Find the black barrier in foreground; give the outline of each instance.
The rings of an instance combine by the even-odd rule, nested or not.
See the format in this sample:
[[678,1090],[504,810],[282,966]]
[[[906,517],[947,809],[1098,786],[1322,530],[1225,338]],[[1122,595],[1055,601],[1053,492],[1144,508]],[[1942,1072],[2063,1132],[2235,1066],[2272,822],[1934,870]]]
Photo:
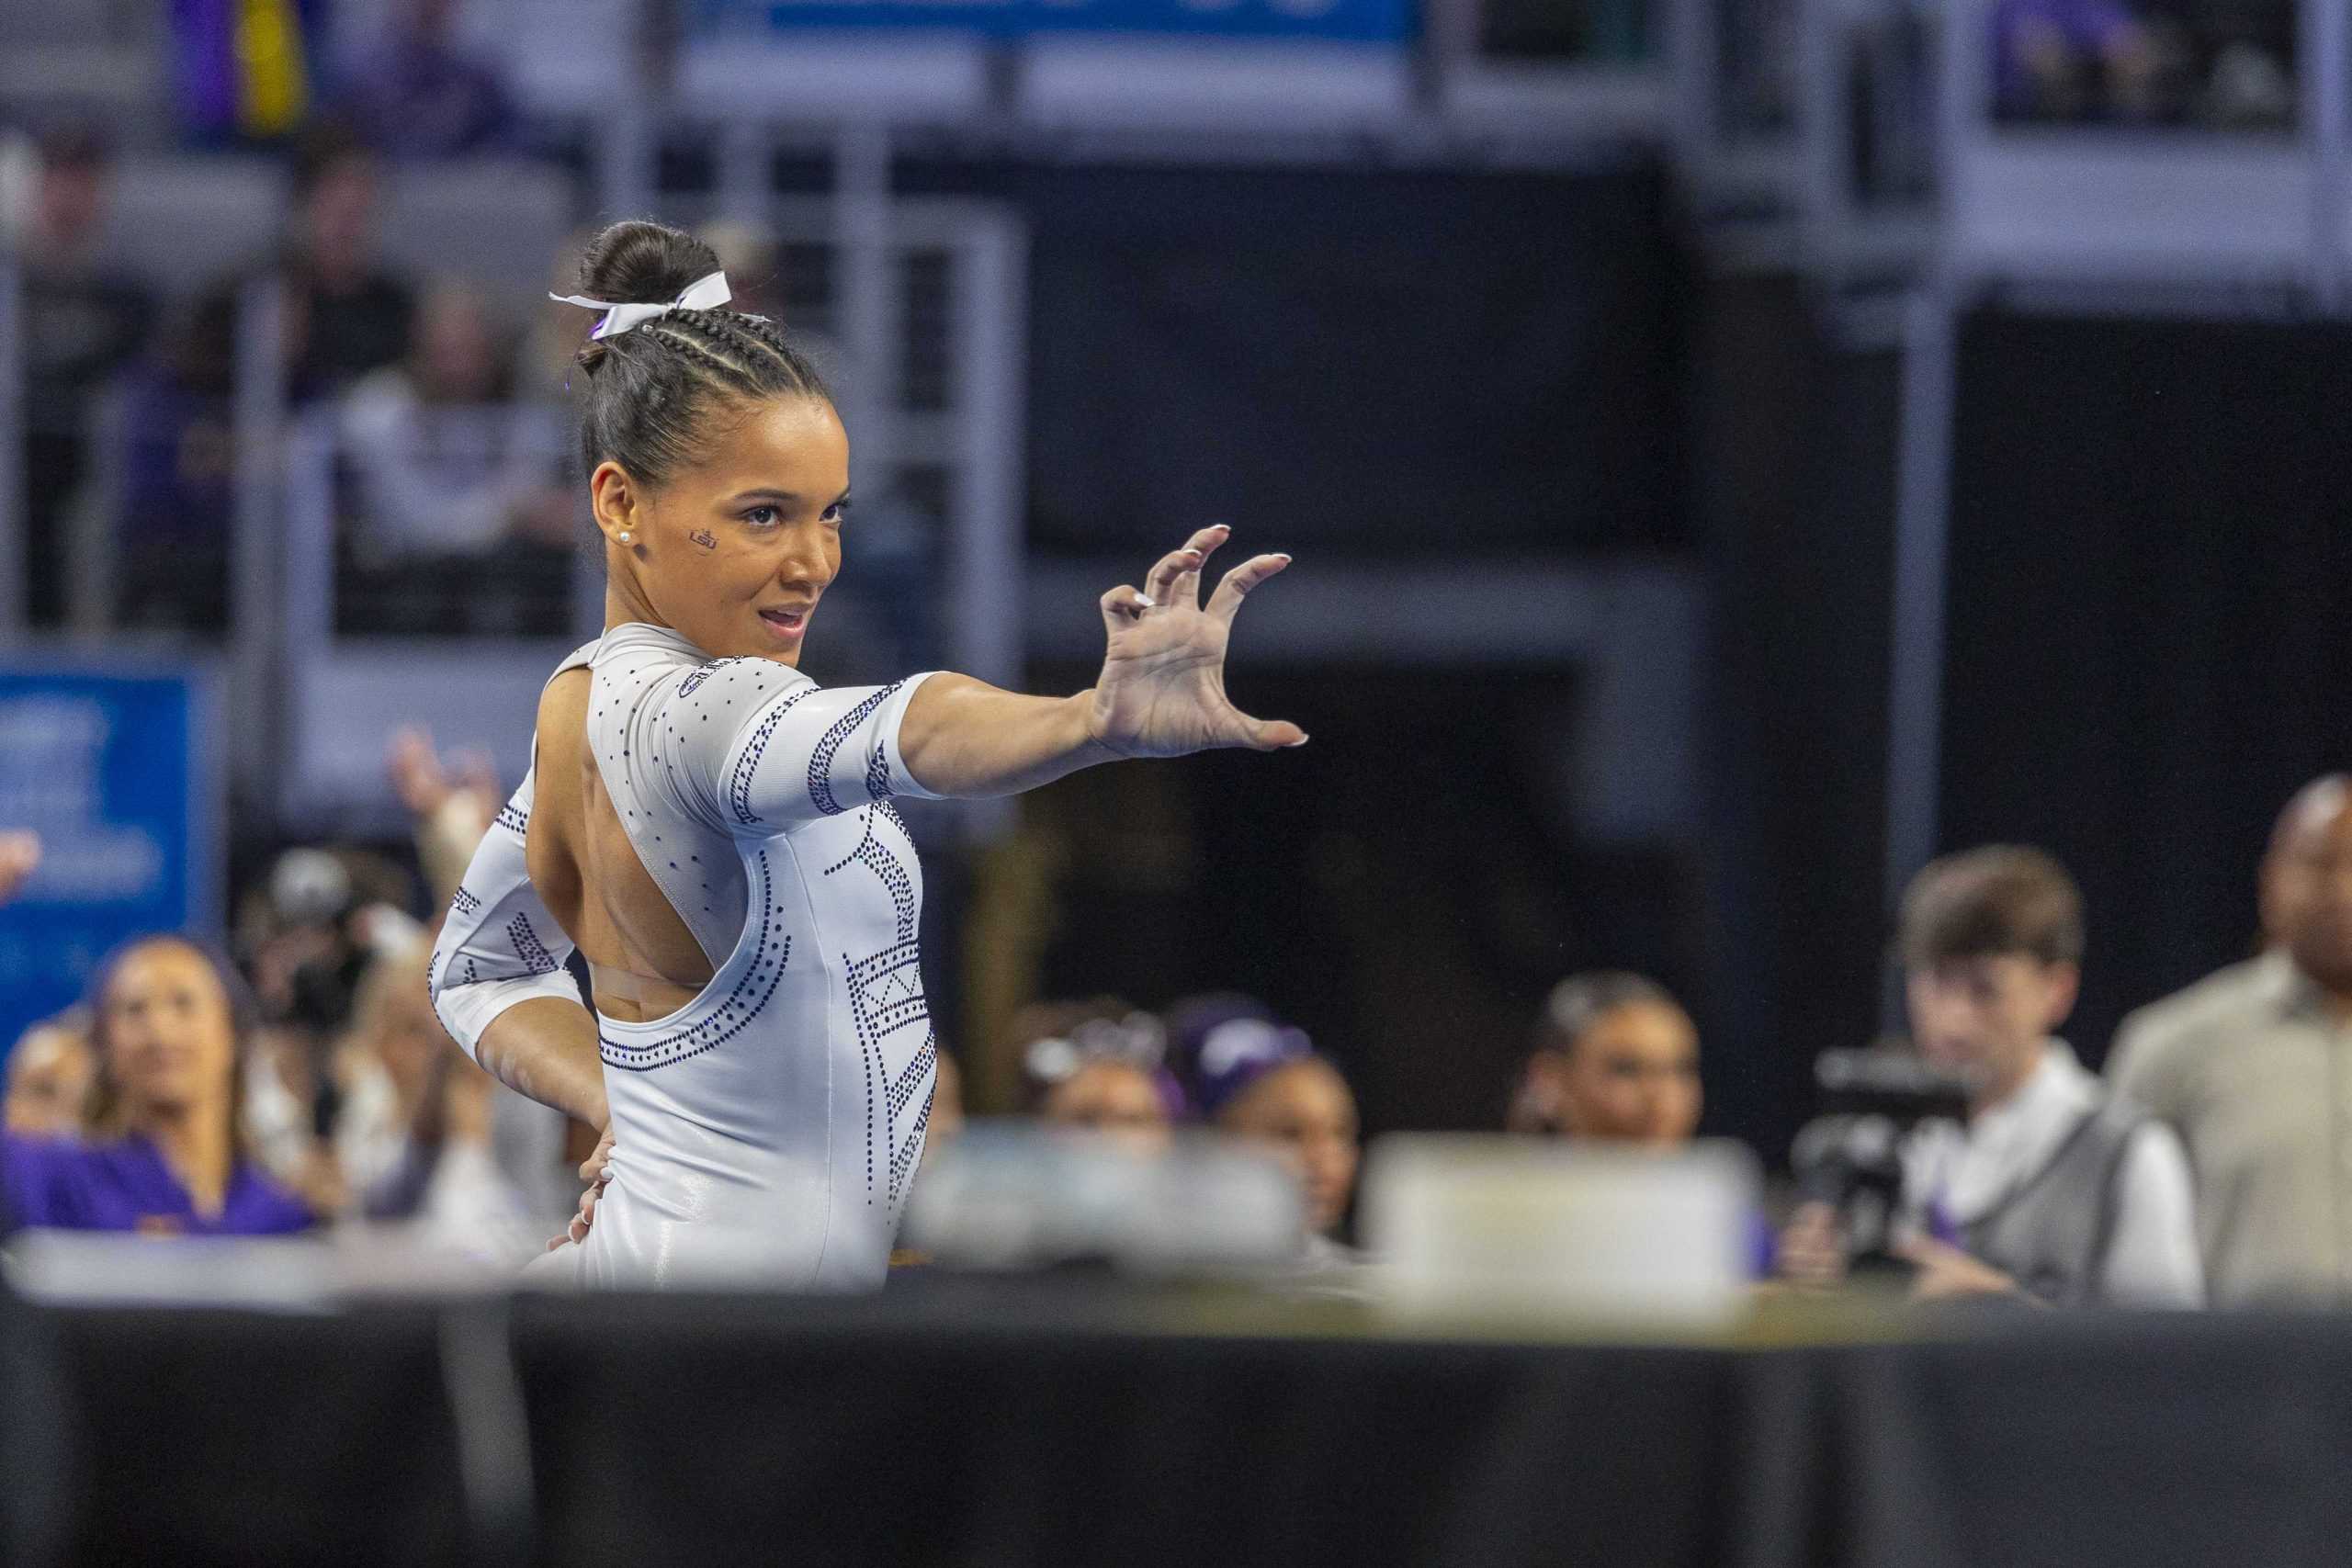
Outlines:
[[71,1489],[72,1417],[48,1323],[0,1282],[0,1562],[35,1567],[53,1560],[62,1550]]
[[56,1334],[57,1368],[76,1416],[66,1562],[74,1563],[441,1564],[466,1562],[469,1548],[453,1419],[440,1359],[439,1312],[402,1306],[321,1316],[208,1310],[101,1310],[49,1314]]
[[[62,1369],[83,1413],[71,1562],[702,1563],[1574,1563],[1902,1568],[2335,1563],[2352,1531],[2352,1319],[2069,1319],[2022,1311],[1922,1321],[1937,1341],[1789,1348],[1687,1348],[1422,1342],[1366,1337],[1349,1314],[1307,1318],[1228,1312],[1218,1334],[1194,1303],[940,1281],[866,1302],[615,1299],[516,1303],[508,1367],[485,1364],[431,1307],[371,1308],[329,1317],[110,1310],[57,1313]],[[537,1548],[486,1535],[482,1478],[527,1457]],[[517,1372],[528,1432],[485,1462],[476,1396]]]

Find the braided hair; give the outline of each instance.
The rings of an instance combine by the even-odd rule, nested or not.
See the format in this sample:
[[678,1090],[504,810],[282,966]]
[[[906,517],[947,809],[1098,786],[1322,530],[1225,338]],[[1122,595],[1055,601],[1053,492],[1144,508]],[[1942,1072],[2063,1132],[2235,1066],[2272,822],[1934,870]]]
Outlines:
[[[712,415],[767,399],[793,394],[831,401],[831,395],[810,361],[787,343],[779,325],[766,319],[720,308],[678,310],[621,335],[587,344],[576,356],[588,379],[581,415],[581,450],[586,473],[606,460],[616,462],[642,485],[658,486],[679,468],[695,463],[707,449]],[[612,224],[589,243],[581,258],[581,285],[585,295],[615,303],[666,303],[720,265],[710,246],[688,233],[648,220]]]

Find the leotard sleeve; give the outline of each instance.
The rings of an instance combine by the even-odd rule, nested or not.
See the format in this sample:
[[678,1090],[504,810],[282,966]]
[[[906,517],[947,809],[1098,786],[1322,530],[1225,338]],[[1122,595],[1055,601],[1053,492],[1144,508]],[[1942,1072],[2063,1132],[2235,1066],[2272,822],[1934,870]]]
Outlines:
[[574,946],[532,887],[527,870],[525,836],[534,796],[534,777],[528,774],[509,802],[500,810],[468,866],[437,941],[427,975],[435,1010],[452,1037],[477,1060],[479,1041],[493,1020],[519,1001],[546,997],[584,1006],[578,986],[564,966]]
[[[898,739],[907,706],[927,673],[879,687],[821,687],[792,669],[763,659],[730,659],[652,682],[631,695],[622,727],[618,758],[602,757],[607,780],[621,773],[639,791],[650,782],[669,806],[721,832],[740,838],[766,838],[803,823],[900,795],[937,798],[907,773]],[[603,752],[615,750],[609,733],[598,742]]]

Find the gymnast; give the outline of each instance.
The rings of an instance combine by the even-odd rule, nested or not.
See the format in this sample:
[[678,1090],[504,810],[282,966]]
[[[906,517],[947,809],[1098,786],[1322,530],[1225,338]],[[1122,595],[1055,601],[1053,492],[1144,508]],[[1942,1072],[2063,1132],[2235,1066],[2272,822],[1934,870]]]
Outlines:
[[[871,688],[820,688],[795,668],[821,598],[842,567],[849,500],[847,436],[822,381],[771,321],[725,309],[730,295],[711,250],[689,235],[646,221],[605,229],[584,252],[578,305],[604,312],[579,360],[586,374],[581,446],[608,574],[605,634],[564,660],[541,695],[532,767],[471,861],[434,952],[428,984],[451,1035],[504,1084],[602,1130],[578,1217],[531,1270],[564,1283],[633,1288],[739,1282],[790,1289],[861,1289],[882,1281],[903,1199],[921,1159],[938,1060],[917,949],[921,867],[890,798],[1008,795],[1114,759],[1304,745],[1297,726],[1246,716],[1225,694],[1228,631],[1245,597],[1289,563],[1263,554],[1233,568],[1202,605],[1202,569],[1228,531],[1212,526],[1101,601],[1107,649],[1096,685],[1066,699],[1021,695],[944,671]],[[564,967],[575,946],[587,961],[593,1011]]]

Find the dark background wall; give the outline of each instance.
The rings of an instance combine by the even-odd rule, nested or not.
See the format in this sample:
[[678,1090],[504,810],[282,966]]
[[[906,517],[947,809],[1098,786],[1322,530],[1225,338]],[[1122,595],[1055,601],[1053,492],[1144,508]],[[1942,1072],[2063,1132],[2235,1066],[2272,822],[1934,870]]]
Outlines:
[[1019,206],[1032,229],[1030,536],[1035,548],[1085,550],[1159,542],[1216,518],[1303,545],[1358,551],[1673,548],[1688,543],[1688,272],[1658,170],[1634,164],[1586,175],[1381,171],[922,167],[906,172],[909,186],[978,191]]
[[1717,277],[1707,286],[1700,311],[1697,479],[1705,564],[1713,606],[1708,773],[1710,898],[1707,1083],[1721,1128],[1750,1139],[1768,1160],[1779,1162],[1810,1106],[1809,1062],[1821,1049],[1862,1044],[1876,1032],[1885,929],[1882,907],[1890,585],[1900,362],[1893,353],[1844,348],[1822,329],[1815,303],[1795,279],[1770,275]]
[[[1302,549],[1413,560],[1481,552],[1566,562],[1661,554],[1702,572],[1710,598],[1704,825],[1688,842],[1600,847],[1562,832],[1539,769],[1493,734],[1575,722],[1577,672],[1401,669],[1379,659],[1377,624],[1347,668],[1250,671],[1261,708],[1312,716],[1317,746],[1270,768],[1226,758],[1034,802],[1069,845],[1036,971],[1049,991],[1133,988],[1152,1004],[1159,952],[1182,952],[1188,978],[1256,989],[1315,1030],[1359,1077],[1373,1127],[1491,1125],[1544,987],[1591,963],[1649,968],[1690,996],[1707,1038],[1710,1124],[1778,1160],[1808,1109],[1811,1056],[1876,1034],[1887,989],[1883,850],[1890,581],[1901,373],[1897,354],[1842,344],[1794,279],[1713,274],[1685,243],[1668,184],[1639,167],[1566,176],[932,167],[909,183],[979,190],[1020,203],[1033,229],[1032,537],[1045,550],[1142,550],[1213,516]],[[2251,870],[2270,816],[2296,784],[2345,760],[2352,541],[2335,411],[2352,402],[2352,334],[2332,325],[2079,321],[1980,311],[1962,332],[1955,452],[1941,843],[2042,842],[2076,870],[2090,898],[2094,951],[2075,1040],[2096,1060],[2120,1013],[2243,953],[2253,931]],[[1172,871],[1147,888],[1085,846],[1157,821]]]
[[[1248,546],[1393,568],[1399,586],[1387,615],[1411,615],[1414,572],[1484,557],[1547,568],[1622,558],[1690,560],[1690,268],[1660,171],[1634,162],[1582,175],[933,166],[901,170],[908,186],[981,193],[1019,206],[1031,237],[1030,545],[1042,553],[1150,556],[1207,521],[1232,522]],[[1046,996],[1111,991],[1152,1007],[1210,987],[1250,990],[1306,1026],[1351,1074],[1370,1128],[1498,1126],[1539,1004],[1559,976],[1595,964],[1645,968],[1693,993],[1705,990],[1703,874],[1695,845],[1579,843],[1556,794],[1554,739],[1577,722],[1579,670],[1410,665],[1383,652],[1385,615],[1372,615],[1340,665],[1273,669],[1240,652],[1235,691],[1254,710],[1306,722],[1315,744],[1293,757],[1214,757],[1083,776],[1023,802],[1029,863],[1055,868],[1042,897],[1024,903],[982,872],[978,907],[1026,911],[989,940],[1035,944],[1035,980]],[[1091,670],[1034,671],[1046,690],[1082,686]]]
[[1982,311],[1962,333],[1955,468],[1941,836],[1950,846],[1999,839],[2041,842],[2068,863],[2085,886],[2092,931],[2084,998],[2072,1036],[2095,1058],[2123,1012],[2249,951],[2256,928],[2253,873],[2273,816],[2300,783],[2352,761],[2352,454],[2342,422],[2352,402],[2352,333],[2335,323],[2070,321]]

